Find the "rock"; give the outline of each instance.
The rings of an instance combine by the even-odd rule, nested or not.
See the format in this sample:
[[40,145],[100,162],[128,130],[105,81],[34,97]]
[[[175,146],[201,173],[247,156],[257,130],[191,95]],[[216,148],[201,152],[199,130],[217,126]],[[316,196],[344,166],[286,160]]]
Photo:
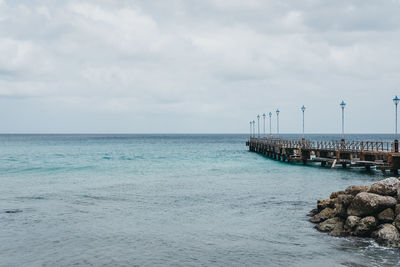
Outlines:
[[389,208],[384,210],[378,214],[378,219],[380,222],[389,223],[393,222],[394,218],[394,213],[393,209]]
[[357,194],[349,206],[347,210],[348,215],[360,216],[371,215],[375,214],[387,208],[393,208],[397,203],[396,199],[392,197],[388,196],[383,196],[372,193],[362,192]]
[[316,208],[312,209],[307,215],[307,216],[312,217],[316,215],[317,213],[318,215],[318,209]]
[[321,211],[321,212],[310,218],[310,222],[317,223],[324,221],[331,218],[335,217],[335,210],[330,208],[325,208],[325,209]]
[[395,216],[399,215],[400,213],[400,204],[396,204],[395,209]]
[[400,214],[396,216],[393,223],[396,228],[397,226],[397,229],[400,229]]
[[344,229],[344,225],[343,221],[339,221],[334,227],[333,229],[329,234],[329,235],[337,237],[341,237],[349,235],[348,234],[348,232]]
[[335,205],[336,201],[335,199],[327,199],[323,200],[318,200],[317,203],[317,207],[320,212],[322,210],[329,207],[330,208],[334,208],[334,203]]
[[363,192],[367,192],[369,188],[368,186],[362,186],[364,185],[358,186],[353,185],[348,187],[347,187],[345,191],[346,194],[350,194],[354,196],[356,196],[358,193]]
[[341,222],[341,219],[337,217],[336,217],[325,220],[317,225],[317,229],[324,232],[329,232],[333,230],[337,224]]
[[400,188],[400,180],[394,177],[392,177],[373,183],[369,188],[368,192],[377,194],[385,196],[397,196],[398,189]]
[[336,205],[335,203],[335,208],[334,210],[336,215],[343,218],[346,218],[347,214],[347,210],[345,206],[343,204],[337,203]]
[[371,216],[367,216],[367,217],[362,218],[357,225],[353,233],[354,235],[359,236],[367,236],[374,230],[375,230],[377,224],[376,221],[375,217]]
[[345,229],[350,230],[352,230],[358,225],[361,218],[356,216],[348,216],[345,223]]
[[336,192],[332,192],[330,196],[331,199],[337,198],[340,194],[345,194],[345,192],[343,191],[338,191]]
[[400,245],[400,236],[399,232],[396,228],[396,227],[390,224],[382,224],[377,231],[374,232],[372,236],[375,238],[378,243],[378,244],[393,247],[399,247]]
[[338,203],[342,204],[346,207],[351,204],[351,203],[354,198],[354,196],[350,194],[340,194],[339,196],[338,194],[337,200],[338,198]]

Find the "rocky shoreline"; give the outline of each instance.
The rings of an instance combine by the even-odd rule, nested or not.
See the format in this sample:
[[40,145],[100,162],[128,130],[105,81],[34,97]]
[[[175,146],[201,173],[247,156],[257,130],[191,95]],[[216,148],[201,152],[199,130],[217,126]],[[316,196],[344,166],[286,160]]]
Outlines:
[[396,248],[400,248],[400,179],[392,177],[374,183],[370,186],[350,186],[343,191],[333,192],[328,199],[320,200],[317,201],[317,208],[312,210],[308,215],[312,223],[317,223],[316,228],[320,231],[329,233],[329,235],[338,237],[351,236],[374,238],[378,244]]

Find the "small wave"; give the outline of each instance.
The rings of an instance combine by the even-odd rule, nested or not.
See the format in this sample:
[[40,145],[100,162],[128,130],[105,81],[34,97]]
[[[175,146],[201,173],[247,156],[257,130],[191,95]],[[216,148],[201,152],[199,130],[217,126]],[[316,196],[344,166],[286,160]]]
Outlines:
[[19,209],[11,209],[9,210],[5,210],[5,213],[10,213],[8,214],[15,213],[19,213],[23,211]]

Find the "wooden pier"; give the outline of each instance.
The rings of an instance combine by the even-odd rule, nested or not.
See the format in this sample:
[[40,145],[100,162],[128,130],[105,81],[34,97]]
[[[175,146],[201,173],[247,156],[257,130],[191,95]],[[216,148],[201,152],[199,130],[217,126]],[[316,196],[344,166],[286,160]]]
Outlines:
[[308,163],[313,162],[319,163],[323,166],[329,166],[333,168],[338,165],[344,168],[361,167],[368,169],[375,168],[384,172],[390,171],[397,175],[400,168],[400,155],[398,145],[398,140],[394,140],[394,142],[346,141],[344,139],[336,141],[314,141],[302,139],[300,140],[295,140],[275,138],[259,138],[251,137],[246,143],[250,151],[262,154],[279,161]]

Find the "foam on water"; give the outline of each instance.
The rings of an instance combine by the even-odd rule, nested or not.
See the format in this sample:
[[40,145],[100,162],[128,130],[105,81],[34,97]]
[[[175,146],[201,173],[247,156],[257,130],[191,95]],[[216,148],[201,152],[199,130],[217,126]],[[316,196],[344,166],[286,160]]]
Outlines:
[[[262,266],[389,266],[397,264],[400,258],[398,250],[383,248],[370,240],[351,238],[334,238],[315,230],[306,215],[315,205],[317,198],[327,198],[331,192],[343,189],[352,184],[368,184],[383,178],[382,174],[359,171],[332,170],[277,162],[247,151],[244,142],[248,136],[242,135],[0,135],[0,142],[0,266],[68,266],[72,265],[115,266],[166,266],[229,266],[233,265]],[[393,140],[391,135],[365,136],[353,136],[353,139],[368,139]],[[313,139],[338,138],[338,136],[318,136]]]

